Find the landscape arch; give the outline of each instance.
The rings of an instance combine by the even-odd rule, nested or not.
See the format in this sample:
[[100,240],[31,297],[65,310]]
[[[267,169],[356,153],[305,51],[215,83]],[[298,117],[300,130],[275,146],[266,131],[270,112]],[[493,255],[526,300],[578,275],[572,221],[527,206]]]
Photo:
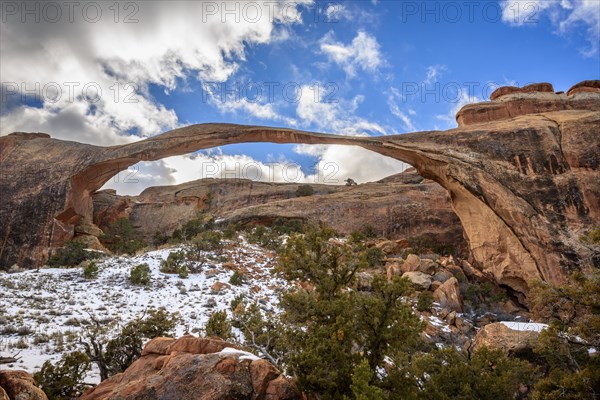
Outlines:
[[137,142],[120,146],[102,147],[51,139],[49,135],[16,133],[0,138],[0,157],[3,171],[1,187],[7,206],[1,209],[0,220],[4,229],[0,254],[1,267],[6,268],[16,262],[22,265],[39,265],[44,262],[49,248],[58,246],[71,237],[78,223],[91,213],[91,195],[117,173],[141,161],[152,161],[228,144],[257,142],[354,145],[405,162],[415,167],[421,175],[438,183],[450,193],[453,207],[462,224],[477,266],[500,283],[526,295],[531,279],[542,279],[552,282],[562,282],[569,267],[577,267],[591,259],[591,249],[575,239],[581,229],[599,224],[600,192],[597,161],[600,157],[597,130],[600,121],[599,102],[576,96],[552,95],[554,103],[545,95],[539,102],[523,106],[523,100],[495,102],[465,107],[458,115],[460,127],[449,131],[432,131],[381,137],[352,137],[314,133],[291,129],[222,124],[205,124],[188,126]]

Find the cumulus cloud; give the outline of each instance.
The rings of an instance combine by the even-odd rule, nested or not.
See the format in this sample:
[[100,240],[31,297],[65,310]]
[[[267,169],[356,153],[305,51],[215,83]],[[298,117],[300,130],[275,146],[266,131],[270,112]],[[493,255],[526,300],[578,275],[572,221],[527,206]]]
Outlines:
[[354,135],[366,135],[371,134],[384,135],[393,133],[378,123],[356,116],[355,114],[360,104],[364,101],[364,97],[360,95],[356,96],[350,100],[339,99],[334,97],[324,96],[322,92],[316,93],[315,91],[325,87],[327,85],[321,84],[316,85],[306,85],[301,88],[301,96],[297,105],[296,112],[300,125],[306,127],[314,126],[321,131],[335,134]]
[[[150,85],[157,85],[167,91],[176,88],[178,80],[192,76],[203,80],[226,81],[245,59],[245,50],[248,45],[269,43],[277,33],[276,26],[299,23],[299,8],[313,0],[280,0],[276,2],[234,2],[233,6],[222,3],[197,1],[137,2],[133,10],[121,9],[118,17],[108,3],[92,2],[101,6],[103,17],[92,23],[82,12],[88,3],[80,2],[70,22],[65,9],[61,19],[56,23],[43,18],[37,23],[32,15],[22,24],[20,12],[2,17],[7,19],[1,25],[0,39],[2,59],[0,69],[3,85],[2,113],[0,117],[1,135],[16,130],[48,131],[60,137],[97,144],[115,144],[127,141],[132,133],[142,138],[179,126],[176,112],[160,104],[150,95]],[[16,105],[7,96],[21,97],[32,91],[37,93],[36,105],[23,101]],[[259,5],[261,10],[251,10],[249,4]],[[73,124],[73,129],[69,134],[67,120]],[[220,7],[231,7],[229,15]],[[59,96],[45,96],[58,91]],[[43,2],[37,2],[37,7],[42,7]]]
[[566,34],[574,29],[578,26],[584,27],[586,31],[586,36],[589,42],[589,47],[585,49],[580,49],[583,55],[589,57],[598,54],[600,39],[600,2],[597,0],[502,0],[501,5],[503,13],[502,18],[505,23],[515,26],[521,26],[538,23],[543,16],[549,18],[559,34]]
[[384,59],[380,51],[380,46],[375,37],[363,31],[359,31],[356,37],[348,44],[344,44],[335,40],[335,34],[331,31],[320,40],[320,49],[322,53],[326,55],[329,61],[333,62],[340,66],[345,72],[349,78],[355,78],[359,69],[366,72],[375,73],[384,63]]

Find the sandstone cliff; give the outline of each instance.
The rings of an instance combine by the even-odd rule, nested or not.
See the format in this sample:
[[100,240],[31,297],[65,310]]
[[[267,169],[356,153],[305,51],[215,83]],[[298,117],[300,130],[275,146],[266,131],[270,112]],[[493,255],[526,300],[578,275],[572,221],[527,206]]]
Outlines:
[[576,239],[582,232],[600,224],[600,91],[597,80],[577,84],[566,94],[555,94],[548,84],[496,93],[489,102],[466,106],[457,115],[459,128],[443,132],[435,131],[383,137],[349,137],[319,134],[288,129],[219,124],[194,125],[174,130],[158,136],[123,146],[101,147],[51,139],[48,135],[16,133],[0,138],[0,189],[3,198],[0,213],[0,266],[5,268],[17,262],[27,267],[43,263],[50,248],[73,236],[76,226],[90,217],[92,206],[91,195],[116,173],[142,160],[153,160],[221,145],[244,142],[258,142],[356,145],[413,165],[423,177],[434,180],[450,193],[454,210],[460,219],[474,257],[481,268],[493,274],[497,282],[524,293],[528,292],[528,281],[536,277],[555,282],[563,280],[568,270],[599,262],[599,255]]
[[94,224],[102,229],[106,228],[111,221],[125,217],[131,221],[138,235],[149,242],[156,232],[171,234],[177,228],[200,213],[207,213],[223,223],[232,222],[244,225],[270,223],[279,218],[307,221],[323,221],[341,233],[346,234],[371,226],[380,234],[396,239],[427,235],[443,243],[451,244],[457,249],[466,247],[460,222],[453,211],[448,193],[440,186],[419,176],[413,168],[403,173],[392,176],[382,181],[355,186],[312,185],[315,195],[304,197],[296,197],[297,184],[257,182],[233,179],[204,179],[179,185],[148,188],[138,196],[120,196],[111,190],[96,192],[93,196]]

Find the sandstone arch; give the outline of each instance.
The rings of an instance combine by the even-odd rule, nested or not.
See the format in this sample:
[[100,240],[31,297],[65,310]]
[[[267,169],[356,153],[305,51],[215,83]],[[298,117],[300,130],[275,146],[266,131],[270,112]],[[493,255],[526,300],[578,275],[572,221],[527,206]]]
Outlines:
[[584,230],[600,223],[600,134],[600,89],[592,88],[569,95],[549,93],[546,85],[540,92],[529,88],[522,92],[511,90],[496,96],[494,101],[465,107],[458,113],[459,128],[445,132],[435,131],[383,137],[348,137],[307,132],[289,129],[222,124],[194,125],[174,130],[158,136],[124,146],[100,147],[51,139],[48,135],[16,133],[0,139],[0,161],[3,173],[0,185],[2,190],[0,266],[7,267],[16,262],[27,265],[38,265],[44,261],[48,249],[72,236],[76,225],[90,213],[90,195],[115,174],[140,161],[150,161],[216,146],[246,142],[259,142],[354,145],[409,163],[425,177],[436,181],[449,191],[456,212],[462,223],[473,254],[482,269],[493,275],[498,283],[506,285],[521,293],[527,293],[529,279],[537,278],[555,282],[561,281],[569,269],[596,262],[591,249],[575,239]]

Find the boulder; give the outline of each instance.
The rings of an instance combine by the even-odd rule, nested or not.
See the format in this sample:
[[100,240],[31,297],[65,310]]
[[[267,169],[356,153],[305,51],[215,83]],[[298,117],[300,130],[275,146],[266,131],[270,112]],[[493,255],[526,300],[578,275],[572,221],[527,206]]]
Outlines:
[[178,339],[156,338],[147,343],[141,357],[137,360],[124,372],[108,379],[83,394],[80,400],[170,400],[193,399],[205,400],[238,399],[301,399],[302,395],[297,388],[295,382],[286,378],[270,363],[251,354],[237,349],[235,345],[216,338],[199,338],[188,335]]
[[452,311],[445,317],[445,321],[450,325],[454,325],[457,317],[457,315],[456,311]]
[[532,349],[539,337],[539,327],[535,324],[521,324],[524,329],[512,329],[502,322],[491,323],[486,325],[478,331],[473,341],[472,349],[475,351],[483,347],[487,347],[493,349],[499,349],[513,354]]
[[485,278],[482,272],[477,269],[471,265],[468,261],[464,260],[460,261],[460,266],[464,273],[468,278],[481,280]]
[[288,379],[283,376],[279,376],[279,377],[269,382],[264,399],[267,400],[284,400],[307,399],[301,393],[298,389],[295,381]]
[[408,272],[418,271],[421,263],[421,260],[417,255],[413,254],[409,254],[403,264],[401,269],[403,273]]
[[1,370],[0,373],[0,387],[3,391],[0,391],[0,399],[4,398],[14,400],[48,400],[46,394],[39,388],[37,386],[32,376],[28,373],[24,371]]
[[266,393],[268,387],[271,382],[272,381],[280,376],[280,372],[269,362],[263,359],[253,360],[250,366],[250,370],[253,388],[256,398],[262,398]]
[[456,278],[452,277],[444,283],[438,288],[434,291],[433,296],[434,301],[438,303],[442,307],[446,308],[450,311],[462,312],[462,302],[458,282]]
[[376,244],[376,248],[377,248],[381,250],[387,255],[397,254],[401,252],[403,250],[401,246],[395,241],[389,240],[381,242],[380,242]]
[[402,274],[402,269],[401,265],[395,262],[393,263],[386,264],[386,272],[387,278],[388,280],[392,280],[394,276],[398,276]]
[[404,278],[408,278],[411,282],[414,288],[418,290],[428,290],[431,285],[432,281],[430,276],[424,273],[417,271],[410,272],[406,272],[401,276]]
[[420,260],[420,264],[418,269],[419,271],[430,275],[434,273],[437,267],[437,264],[434,260],[424,258]]
[[453,277],[453,274],[448,271],[444,269],[443,269],[434,274],[432,278],[435,281],[442,283],[442,284],[448,280]]
[[231,288],[232,287],[228,284],[217,281],[211,287],[211,292],[214,293],[219,293],[226,290]]

